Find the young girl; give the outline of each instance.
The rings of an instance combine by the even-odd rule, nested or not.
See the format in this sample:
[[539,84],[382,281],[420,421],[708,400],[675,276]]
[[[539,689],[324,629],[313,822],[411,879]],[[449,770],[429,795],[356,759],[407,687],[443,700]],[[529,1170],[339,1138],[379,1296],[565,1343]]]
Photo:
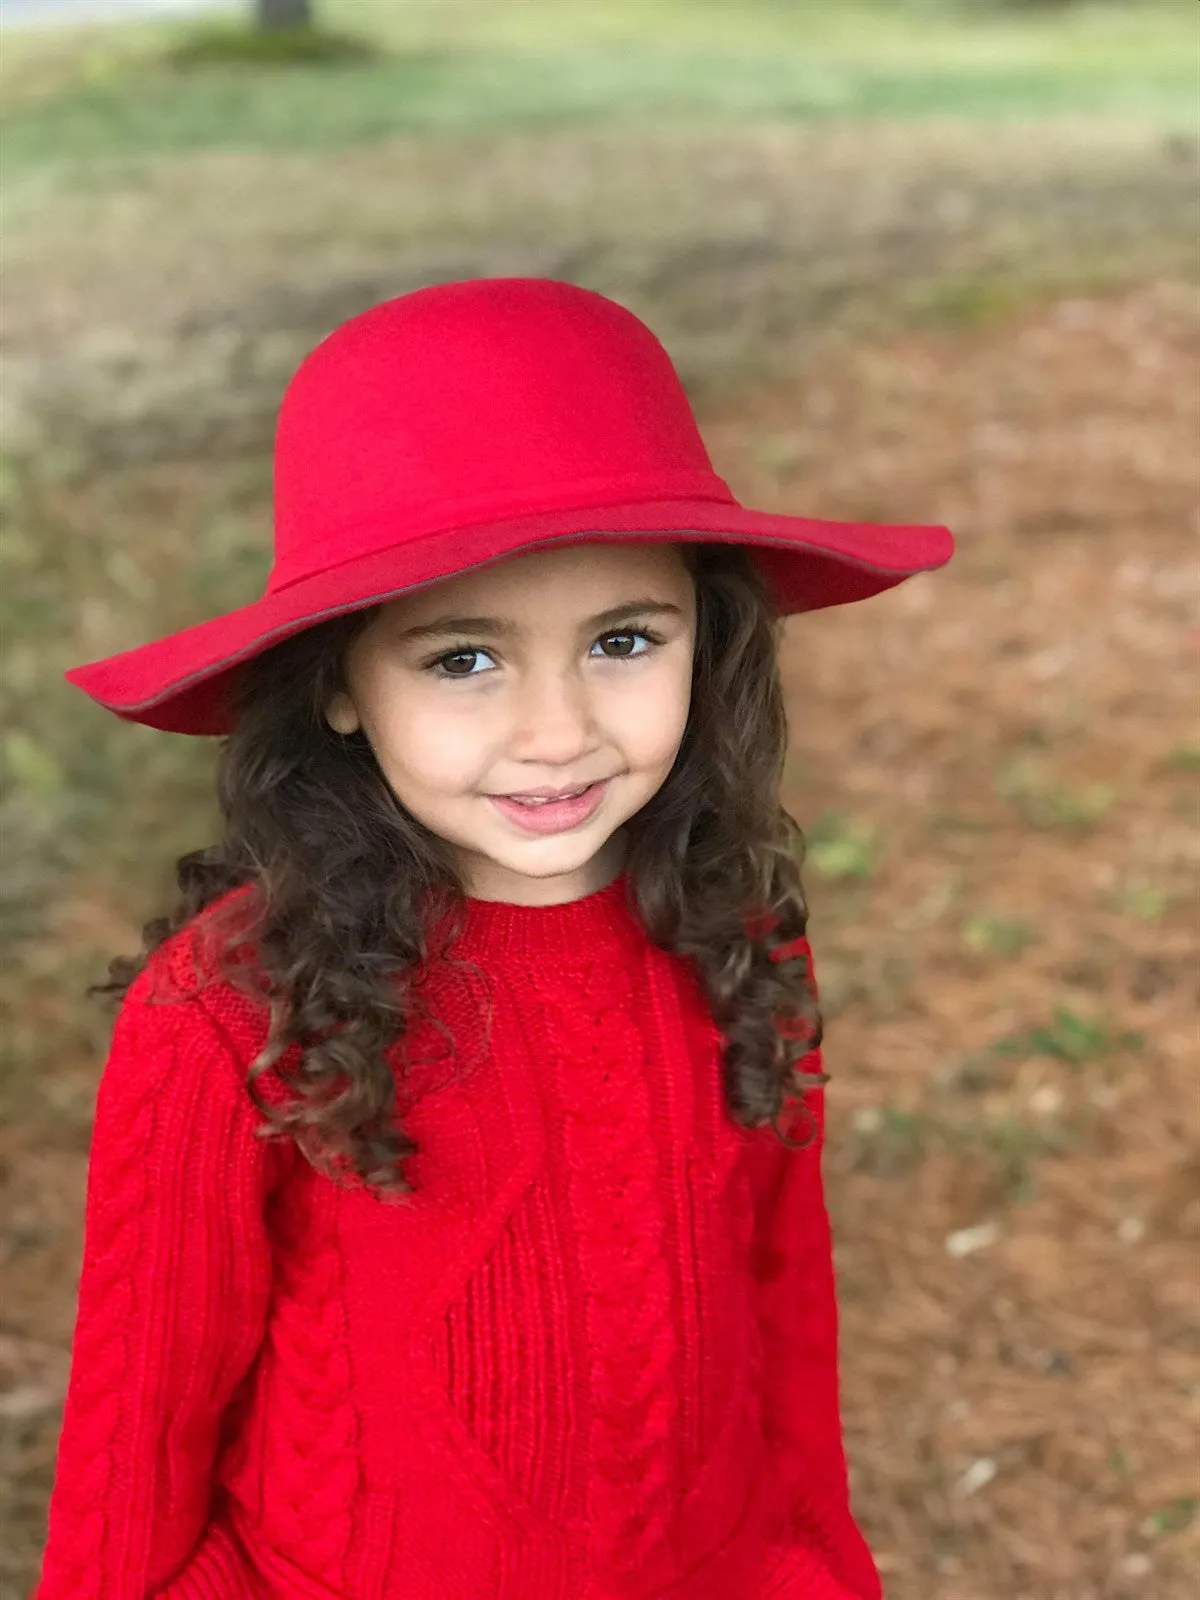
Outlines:
[[821,1177],[822,1036],[798,865],[803,840],[778,797],[787,734],[775,649],[782,615],[862,600],[951,558],[947,530],[825,522],[744,510],[713,471],[670,358],[642,322],[601,295],[547,279],[489,279],[432,287],[379,305],[336,329],[302,364],[284,396],[276,445],[275,566],[264,598],[230,614],[67,675],[113,713],[163,730],[218,737],[222,840],[179,861],[179,904],[145,929],[145,954],[113,963],[110,989],[124,996],[96,1105],[78,1319],[39,1600],[874,1600],[880,1580],[850,1510],[839,1414],[834,1280]]

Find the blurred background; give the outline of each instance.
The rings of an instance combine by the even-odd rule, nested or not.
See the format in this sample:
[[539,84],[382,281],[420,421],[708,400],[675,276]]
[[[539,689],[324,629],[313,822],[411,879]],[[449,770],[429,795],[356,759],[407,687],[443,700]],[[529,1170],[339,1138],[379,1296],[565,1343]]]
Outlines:
[[122,724],[63,683],[61,671],[256,598],[270,563],[271,430],[284,385],[303,354],[340,321],[379,300],[428,283],[484,274],[557,275],[614,296],[651,322],[684,374],[718,469],[750,503],[820,516],[948,523],[959,537],[955,561],[865,605],[790,620],[785,659],[793,735],[785,799],[809,838],[805,870],[832,1075],[827,1176],[841,1284],[845,1415],[856,1505],[894,1600],[1185,1600],[1200,1580],[1200,1102],[1196,1082],[1200,735],[1198,579],[1200,11],[1193,0],[836,0],[331,0],[206,8],[180,0],[3,0],[3,29],[3,747],[0,1428],[0,1600],[22,1598],[38,1567],[74,1318],[90,1120],[112,1014],[81,991],[167,901],[174,857],[213,838],[213,745]]

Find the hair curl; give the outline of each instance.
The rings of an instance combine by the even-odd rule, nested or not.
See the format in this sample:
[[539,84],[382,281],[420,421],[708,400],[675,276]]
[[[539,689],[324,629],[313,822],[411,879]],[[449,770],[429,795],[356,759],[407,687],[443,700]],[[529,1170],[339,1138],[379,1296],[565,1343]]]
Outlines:
[[[175,867],[179,898],[170,913],[144,924],[142,953],[109,962],[109,981],[88,991],[121,997],[162,942],[236,888],[251,889],[209,914],[219,954],[212,976],[270,1009],[267,1044],[247,1069],[247,1091],[267,1120],[262,1137],[291,1137],[315,1168],[335,1178],[348,1173],[386,1199],[412,1192],[400,1164],[418,1148],[397,1121],[396,1074],[405,1035],[425,1010],[415,975],[431,955],[423,903],[449,912],[445,957],[461,924],[463,887],[449,847],[405,810],[386,783],[364,734],[338,735],[325,722],[324,707],[342,680],[343,654],[377,607],[312,626],[245,665],[236,684],[236,727],[220,744],[216,787],[225,832],[218,843],[182,856]],[[679,547],[696,585],[697,627],[689,721],[675,763],[664,785],[627,824],[626,864],[634,910],[655,945],[693,959],[725,1043],[722,1072],[727,1111],[743,1127],[771,1126],[783,1144],[803,1149],[817,1129],[803,1091],[823,1086],[828,1075],[801,1066],[822,1044],[823,1022],[804,941],[809,915],[800,877],[804,836],[779,799],[788,730],[778,664],[779,620],[758,567],[743,546],[685,542]],[[808,1137],[793,1146],[777,1124],[790,1101],[805,1115]],[[283,1105],[266,1103],[255,1081],[271,1067],[291,1091]]]

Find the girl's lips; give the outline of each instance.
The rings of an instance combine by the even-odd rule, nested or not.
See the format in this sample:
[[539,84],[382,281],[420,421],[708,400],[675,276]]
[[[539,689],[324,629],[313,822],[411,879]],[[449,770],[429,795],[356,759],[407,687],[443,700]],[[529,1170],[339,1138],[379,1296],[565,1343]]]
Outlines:
[[525,831],[537,834],[549,834],[567,830],[583,823],[594,813],[603,798],[609,779],[589,786],[577,797],[533,805],[521,803],[505,797],[490,796],[492,804],[508,819]]

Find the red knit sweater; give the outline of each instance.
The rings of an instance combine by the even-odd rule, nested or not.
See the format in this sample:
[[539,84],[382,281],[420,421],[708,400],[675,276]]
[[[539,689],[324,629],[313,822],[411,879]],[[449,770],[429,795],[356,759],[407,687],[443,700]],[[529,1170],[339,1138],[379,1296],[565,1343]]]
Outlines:
[[[538,908],[469,900],[459,951],[482,970],[431,969],[425,989],[454,1038],[417,1028],[399,1111],[421,1150],[406,1167],[416,1194],[396,1206],[317,1174],[291,1143],[259,1140],[243,1073],[265,1038],[266,1017],[221,982],[199,990],[192,941],[180,933],[157,951],[122,1005],[96,1105],[77,1327],[39,1600],[726,1600],[879,1600],[879,1577],[850,1512],[838,1406],[835,1287],[817,1144],[800,1153],[729,1119],[720,1092],[720,1042],[692,963],[654,948],[625,901],[626,877],[574,903]],[[490,1039],[480,1025],[480,985],[492,996]]]

